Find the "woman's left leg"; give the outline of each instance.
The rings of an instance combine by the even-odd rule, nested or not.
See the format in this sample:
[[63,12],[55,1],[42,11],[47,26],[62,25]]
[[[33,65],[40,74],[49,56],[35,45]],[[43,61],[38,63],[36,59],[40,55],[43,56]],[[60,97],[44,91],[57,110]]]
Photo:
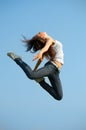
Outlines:
[[61,81],[59,77],[59,73],[57,70],[56,74],[52,74],[52,75],[48,77],[51,84],[51,87],[48,83],[47,84],[45,80],[42,80],[40,83],[39,81],[40,86],[44,89],[52,96],[57,100],[61,100],[63,96],[62,86]]

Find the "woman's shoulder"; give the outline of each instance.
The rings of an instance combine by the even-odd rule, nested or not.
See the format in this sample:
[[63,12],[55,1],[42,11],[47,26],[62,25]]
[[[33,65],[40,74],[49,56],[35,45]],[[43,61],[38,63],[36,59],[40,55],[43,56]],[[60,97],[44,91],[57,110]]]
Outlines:
[[55,40],[55,44],[59,46],[62,46],[62,43],[60,42],[61,41]]
[[62,44],[60,41],[56,40],[55,41],[53,45],[53,47],[56,51],[56,49],[61,49],[62,47],[63,49]]

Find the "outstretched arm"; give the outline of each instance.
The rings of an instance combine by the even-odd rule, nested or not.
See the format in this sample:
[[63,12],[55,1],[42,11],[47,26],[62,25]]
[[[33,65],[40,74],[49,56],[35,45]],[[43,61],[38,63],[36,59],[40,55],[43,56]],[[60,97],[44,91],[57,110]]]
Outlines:
[[34,71],[36,71],[41,63],[42,61],[39,59],[36,64],[34,68]]

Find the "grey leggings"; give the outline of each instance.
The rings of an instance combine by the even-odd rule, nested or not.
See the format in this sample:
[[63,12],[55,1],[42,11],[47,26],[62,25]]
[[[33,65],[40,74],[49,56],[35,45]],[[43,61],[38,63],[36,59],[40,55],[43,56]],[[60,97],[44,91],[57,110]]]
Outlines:
[[15,62],[20,66],[27,76],[28,78],[33,80],[38,79],[44,77],[48,77],[48,78],[50,82],[51,86],[47,83],[46,84],[45,80],[43,80],[40,82],[39,83],[42,88],[43,88],[52,96],[57,100],[61,100],[63,96],[61,81],[59,77],[59,73],[58,68],[54,65],[50,61],[45,64],[44,67],[41,68],[36,71],[33,71],[30,67],[30,66],[25,63],[25,62],[20,59],[15,59]]

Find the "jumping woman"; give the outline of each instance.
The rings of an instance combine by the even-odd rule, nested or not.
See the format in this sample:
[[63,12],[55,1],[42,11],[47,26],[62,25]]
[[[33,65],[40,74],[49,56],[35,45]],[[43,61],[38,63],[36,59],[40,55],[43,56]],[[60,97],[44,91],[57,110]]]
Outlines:
[[[63,96],[62,86],[61,81],[59,75],[62,67],[64,63],[64,55],[62,45],[63,44],[56,40],[55,40],[51,37],[45,32],[40,32],[38,33],[30,39],[24,39],[25,44],[26,42],[27,51],[36,52],[38,51],[38,53],[36,53],[33,59],[34,60],[38,60],[36,65],[33,71],[30,66],[25,63],[20,57],[15,54],[11,52],[8,52],[7,55],[19,65],[25,73],[29,79],[34,80],[39,83],[40,86],[44,89],[52,96],[57,100],[61,100]],[[47,62],[44,66],[38,69],[38,67],[43,60],[45,56],[45,59],[46,57],[48,61]],[[50,85],[46,82],[44,77],[48,77],[49,80],[51,85]]]

